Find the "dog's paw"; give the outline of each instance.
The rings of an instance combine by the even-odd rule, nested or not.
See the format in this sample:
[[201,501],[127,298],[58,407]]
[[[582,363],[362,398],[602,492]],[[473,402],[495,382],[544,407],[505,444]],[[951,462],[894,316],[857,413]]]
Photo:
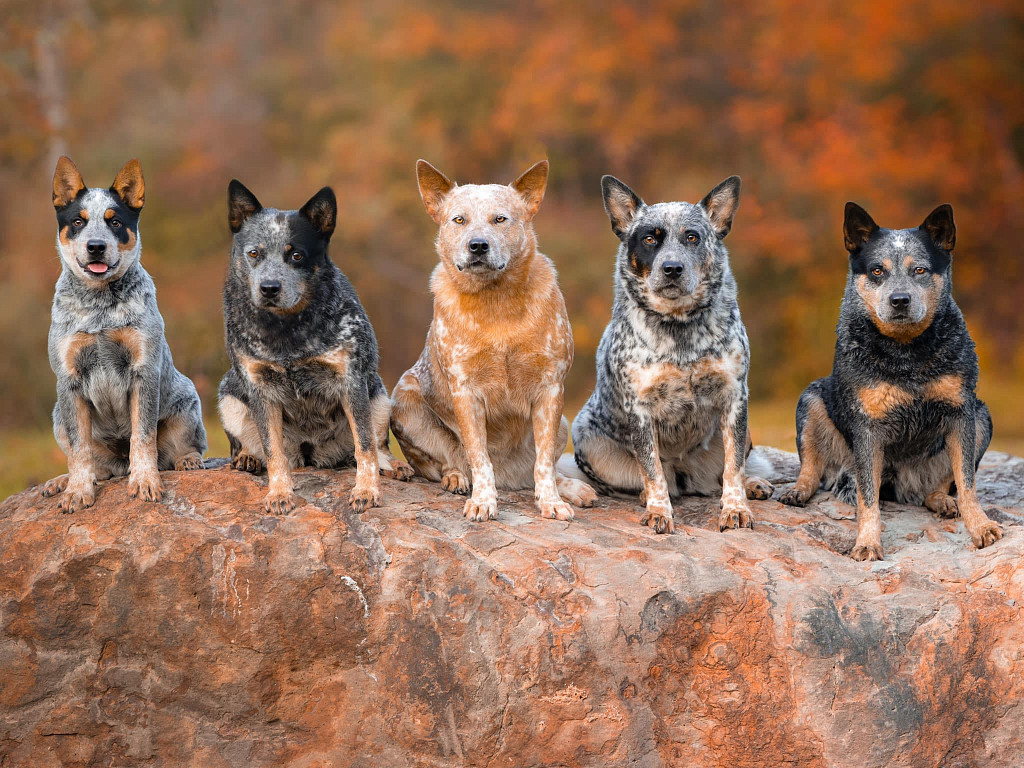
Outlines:
[[660,508],[647,508],[639,521],[642,525],[649,526],[658,534],[668,533],[669,534],[674,533],[674,529],[673,512],[671,508],[666,509]]
[[441,485],[444,490],[454,494],[465,495],[469,492],[471,486],[469,481],[463,473],[455,468],[444,474],[441,480]]
[[464,515],[467,519],[480,522],[484,521],[497,519],[497,502],[495,498],[478,500],[472,497],[466,500],[464,508]]
[[389,478],[405,482],[411,480],[415,473],[411,465],[404,461],[396,459],[389,459],[390,469],[380,469],[381,474]]
[[935,493],[926,497],[924,504],[932,512],[942,518],[955,518],[959,513],[959,508],[955,498],[946,493]]
[[350,493],[349,502],[354,511],[360,513],[371,507],[377,507],[381,505],[381,490],[379,486],[364,486],[356,485]]
[[191,471],[204,469],[203,459],[198,452],[193,452],[179,458],[174,462],[174,469],[177,471]]
[[128,487],[130,497],[135,498],[140,498],[145,501],[160,501],[163,492],[162,485],[158,474],[155,470],[146,472],[136,472],[129,475]]
[[566,521],[574,520],[574,513],[571,506],[567,503],[559,499],[548,501],[542,501],[538,500],[537,504],[543,518],[556,519]]
[[597,499],[597,494],[589,484],[579,480],[558,476],[557,481],[557,488],[560,495],[570,503],[577,507],[584,508],[588,508],[593,506]]
[[883,560],[883,549],[880,540],[870,540],[866,539],[862,542],[859,536],[850,554],[851,558],[857,561],[876,561]]
[[261,459],[243,452],[235,456],[231,461],[232,468],[240,471],[257,474],[263,471],[264,463]]
[[48,498],[63,492],[68,484],[69,474],[64,474],[51,479],[46,482],[41,490],[41,496]]
[[804,495],[795,485],[780,494],[779,501],[786,505],[798,507],[804,507],[807,501],[804,497]]
[[985,518],[983,521],[968,528],[968,532],[974,545],[979,549],[992,545],[1003,536],[1002,527],[996,522]]
[[774,486],[768,481],[759,477],[747,477],[744,484],[747,498],[753,500],[762,500],[769,499],[774,491]]
[[267,493],[264,502],[264,508],[268,513],[276,515],[285,515],[297,507],[301,503],[299,497],[291,491],[287,490],[272,490]]
[[91,506],[95,503],[95,492],[92,482],[78,486],[68,487],[64,492],[59,503],[59,508],[62,513],[69,514],[82,510]]
[[754,524],[753,516],[749,508],[743,505],[735,504],[731,504],[722,508],[719,519],[719,525],[720,531],[739,528],[748,528],[752,529]]

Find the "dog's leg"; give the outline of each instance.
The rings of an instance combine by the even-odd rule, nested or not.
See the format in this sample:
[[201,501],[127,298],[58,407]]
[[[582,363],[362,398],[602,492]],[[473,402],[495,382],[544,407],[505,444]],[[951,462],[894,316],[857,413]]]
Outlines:
[[838,432],[828,415],[824,403],[817,393],[813,393],[808,389],[803,394],[798,402],[796,419],[799,426],[797,434],[797,445],[800,462],[800,470],[798,478],[794,486],[781,493],[779,500],[783,504],[801,507],[806,504],[819,488],[826,461],[826,453],[830,444],[829,435],[838,436]]
[[634,455],[640,467],[644,490],[646,511],[639,521],[642,525],[650,525],[657,533],[674,533],[673,511],[667,483],[660,458],[655,425],[649,414],[637,411],[630,415],[629,427]]
[[958,420],[958,422],[946,437],[946,446],[957,488],[957,504],[965,526],[973,542],[979,549],[990,545],[1002,537],[1002,530],[999,524],[989,519],[982,508],[976,493],[976,453],[978,449],[977,440],[979,427],[975,413],[971,412]]
[[883,464],[883,450],[871,434],[870,428],[865,425],[858,431],[859,437],[854,441],[854,459],[857,488],[857,511],[858,531],[856,541],[851,553],[852,558],[859,561],[882,560],[884,555],[881,543],[881,523],[879,503],[879,494]]
[[724,462],[721,503],[722,507],[719,520],[720,531],[741,527],[753,528],[753,517],[748,504],[743,472],[746,449],[747,423],[747,405],[745,392],[738,392],[731,406],[722,413],[721,428],[723,438]]
[[129,396],[131,420],[129,486],[129,495],[134,498],[138,497],[150,501],[160,501],[162,493],[162,486],[158,471],[157,425],[159,406],[159,389],[156,382],[141,376],[135,376]]
[[159,464],[178,471],[204,469],[202,456],[198,449],[197,443],[202,443],[197,438],[196,414],[180,412],[169,415],[158,423],[157,432],[157,444]]
[[[59,505],[60,510],[65,513],[71,513],[92,506],[95,501],[95,474],[91,406],[76,392],[66,392],[58,396],[58,406],[67,447],[65,448],[69,470]],[[60,485],[58,477],[55,486],[50,489],[55,492]]]
[[472,495],[465,503],[464,514],[469,520],[481,521],[497,518],[497,503],[494,471],[487,451],[486,418],[484,405],[468,386],[460,382],[452,385],[452,402],[462,441],[469,460],[472,477]]
[[218,407],[223,427],[229,439],[231,462],[231,466],[237,470],[257,474],[263,471],[265,462],[260,431],[253,418],[250,410],[240,399],[224,392],[222,387],[218,401]]
[[440,482],[444,490],[461,495],[467,494],[471,486],[469,478],[469,463],[464,449],[453,432],[441,422],[428,405],[423,392],[423,385],[413,368],[404,373],[393,391],[392,400],[391,425],[397,440],[405,456],[416,472],[434,482]]
[[355,484],[350,494],[350,503],[355,511],[361,512],[368,508],[379,506],[381,502],[381,489],[377,448],[379,441],[375,433],[370,401],[365,379],[351,381],[344,400],[344,409],[352,433],[357,471]]
[[[585,508],[593,506],[597,497],[595,490],[583,480],[564,474],[562,470],[561,458],[568,444],[569,424],[564,415],[560,417],[555,450],[556,487],[560,496],[575,506]],[[572,475],[578,474],[579,470],[574,461],[569,460],[571,466],[569,470]]]
[[280,403],[268,400],[257,394],[251,399],[250,410],[259,431],[264,454],[267,458],[268,480],[268,490],[264,503],[266,510],[274,514],[287,514],[301,502],[294,492],[294,486],[284,440],[282,407]]
[[564,520],[572,520],[574,516],[571,506],[561,499],[556,483],[555,462],[560,451],[557,443],[562,420],[562,410],[564,398],[562,383],[550,383],[541,386],[532,409],[532,421],[535,447],[534,480],[535,499],[543,517]]
[[396,458],[391,453],[389,446],[389,426],[391,418],[391,402],[386,392],[382,392],[371,400],[372,420],[380,472],[383,476],[402,481],[409,481],[414,474],[413,468],[406,462]]

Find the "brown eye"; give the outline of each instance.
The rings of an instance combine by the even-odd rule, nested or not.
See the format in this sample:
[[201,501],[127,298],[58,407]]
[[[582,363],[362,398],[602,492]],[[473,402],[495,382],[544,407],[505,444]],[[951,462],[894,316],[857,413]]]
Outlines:
[[653,245],[657,242],[655,237],[652,235],[648,235],[643,238],[644,243],[649,246]]
[[258,251],[255,249],[250,249],[247,253],[247,255],[251,258],[255,259],[258,255]]
[[295,250],[290,253],[290,257],[291,261],[296,262],[300,262],[304,258],[304,254],[302,252]]
[[923,275],[926,271],[927,270],[923,267],[917,267],[914,272],[918,275]]
[[689,243],[697,243],[699,240],[699,236],[694,232],[688,231],[685,236],[686,241]]
[[455,216],[452,221],[460,225],[465,223],[465,221],[464,217],[460,216]]
[[880,267],[876,267],[871,270],[871,274],[877,277],[881,276],[883,273],[883,269]]
[[502,223],[508,220],[504,215],[499,215],[494,219],[495,223]]
[[121,227],[122,222],[115,218],[110,220],[109,224],[111,228],[116,229]]
[[84,223],[83,219],[76,217],[72,222],[73,226],[77,227],[81,227],[85,224]]

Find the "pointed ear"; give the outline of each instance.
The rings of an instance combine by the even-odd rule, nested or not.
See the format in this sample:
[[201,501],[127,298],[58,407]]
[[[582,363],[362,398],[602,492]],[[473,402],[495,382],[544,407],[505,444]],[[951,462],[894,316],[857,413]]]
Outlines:
[[533,217],[538,211],[544,197],[549,170],[549,162],[545,159],[535,164],[516,179],[511,185],[526,201],[529,218]]
[[952,251],[955,245],[956,233],[952,207],[948,203],[939,206],[929,214],[920,226],[921,230],[925,231],[936,246],[945,251]]
[[708,193],[702,200],[700,204],[708,214],[719,239],[725,238],[731,230],[733,217],[738,207],[741,182],[740,177],[734,175],[724,180]]
[[229,224],[232,233],[238,233],[247,219],[262,210],[262,206],[254,194],[236,179],[231,179],[228,189]]
[[132,159],[126,163],[117,175],[110,189],[118,196],[125,205],[137,212],[143,208],[145,196],[145,185],[140,163],[137,159]]
[[418,185],[422,200],[427,211],[437,224],[441,224],[441,215],[440,211],[443,201],[448,194],[456,185],[427,161],[419,159],[416,166]]
[[604,207],[612,226],[613,231],[620,240],[624,239],[637,212],[644,206],[644,202],[625,184],[613,176],[609,175],[604,175],[601,180]]
[[329,239],[335,230],[337,218],[337,203],[335,194],[331,187],[323,187],[299,210],[299,214],[309,220],[315,229],[326,238]]
[[53,180],[53,203],[55,208],[59,209],[73,201],[86,186],[79,171],[72,161],[66,156],[61,156],[56,165]]
[[853,202],[847,202],[845,208],[843,232],[844,236],[844,244],[848,252],[852,253],[858,249],[879,229],[877,225],[865,209]]

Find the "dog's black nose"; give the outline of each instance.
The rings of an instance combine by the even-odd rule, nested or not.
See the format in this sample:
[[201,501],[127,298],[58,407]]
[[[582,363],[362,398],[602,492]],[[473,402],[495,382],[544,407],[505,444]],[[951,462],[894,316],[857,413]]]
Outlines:
[[88,254],[92,256],[103,256],[106,249],[106,243],[100,240],[89,240],[86,244]]
[[489,243],[486,239],[480,238],[474,238],[469,241],[468,246],[470,253],[477,255],[481,255],[487,253],[489,250]]
[[893,307],[899,309],[905,309],[910,305],[911,297],[909,293],[895,293],[890,296],[890,302]]
[[683,275],[684,267],[682,263],[677,261],[668,261],[663,264],[663,271],[666,276],[671,279],[676,279]]
[[260,291],[262,295],[268,298],[274,298],[280,293],[281,287],[281,282],[278,280],[265,280],[260,283]]

